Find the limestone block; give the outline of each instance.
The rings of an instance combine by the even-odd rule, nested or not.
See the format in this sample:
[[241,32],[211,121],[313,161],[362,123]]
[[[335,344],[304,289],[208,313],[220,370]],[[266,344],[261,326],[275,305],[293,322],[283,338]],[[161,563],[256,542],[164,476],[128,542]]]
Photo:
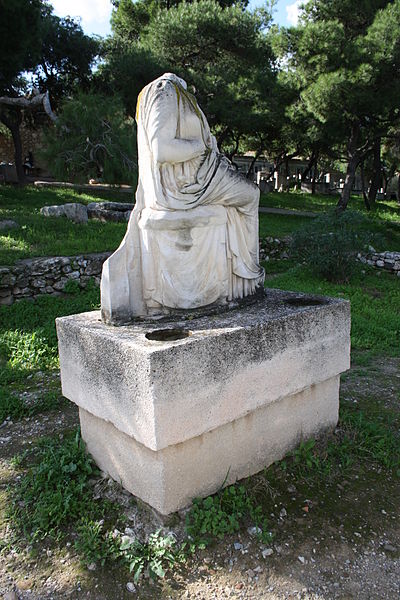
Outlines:
[[76,223],[83,224],[87,223],[88,219],[88,213],[87,208],[85,205],[78,203],[68,203],[64,205],[65,216],[69,219]]
[[155,452],[182,442],[238,419],[257,409],[331,378],[348,369],[350,346],[350,311],[348,302],[336,299],[308,300],[287,292],[269,289],[264,303],[214,316],[198,318],[188,322],[163,324],[162,329],[184,327],[187,337],[174,341],[152,341],[145,336],[161,326],[153,322],[115,328],[103,324],[97,311],[57,319],[62,384],[63,394],[88,412],[111,423],[118,429]]
[[259,471],[280,459],[302,440],[334,427],[338,419],[338,403],[339,377],[337,376],[284,399],[262,407],[241,418],[179,444],[170,446],[158,452],[152,451],[117,429],[110,423],[96,417],[80,408],[82,435],[90,452],[101,469],[109,474],[126,489],[146,502],[163,514],[168,514],[189,505],[195,497],[207,496],[220,488]]

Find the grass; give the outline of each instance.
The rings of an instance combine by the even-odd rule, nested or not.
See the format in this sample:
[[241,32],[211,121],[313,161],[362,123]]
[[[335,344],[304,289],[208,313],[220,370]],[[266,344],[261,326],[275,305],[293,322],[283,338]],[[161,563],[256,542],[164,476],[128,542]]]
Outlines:
[[96,309],[99,303],[99,290],[91,285],[85,290],[77,290],[72,294],[67,294],[63,297],[42,296],[34,302],[26,300],[7,306],[0,306],[0,423],[7,417],[20,418],[32,415],[44,410],[50,410],[58,405],[59,399],[55,391],[40,390],[38,395],[26,397],[23,393],[28,387],[35,372],[39,370],[45,372],[58,368],[58,357],[55,317]]
[[[102,223],[92,220],[86,225],[75,224],[64,218],[45,218],[38,212],[42,206],[76,202],[87,203],[100,200],[99,198],[67,189],[41,189],[30,186],[23,188],[0,186],[0,219],[11,219],[19,223],[20,228],[0,232],[0,265],[11,265],[20,259],[42,256],[66,256],[94,252],[111,251],[117,248],[126,230],[126,223]],[[394,201],[379,202],[376,212],[367,214],[369,229],[382,237],[378,250],[400,250],[400,208]],[[335,197],[293,193],[273,193],[261,196],[261,205],[319,212],[332,209],[336,202]],[[284,237],[291,234],[311,220],[309,218],[278,215],[260,214],[260,236]],[[351,208],[365,212],[362,202],[359,198],[352,198]],[[116,199],[111,191],[106,199]]]
[[[380,251],[388,250],[400,251],[400,206],[397,202],[387,200],[378,202],[376,210],[368,213],[365,209],[362,199],[353,196],[349,205],[349,209],[361,212],[366,218],[365,228],[371,233],[377,236],[376,249]],[[333,210],[337,202],[337,196],[313,195],[298,192],[283,193],[262,194],[259,205],[294,210],[305,210],[319,213]],[[271,235],[278,238],[290,234],[302,228],[302,226],[310,222],[310,218],[297,217],[293,216],[271,215],[260,214],[260,236]]]
[[118,528],[126,523],[121,513],[121,507],[106,500],[94,499],[92,479],[100,473],[86,450],[79,431],[51,438],[42,438],[37,445],[12,461],[20,474],[14,487],[9,489],[10,495],[6,517],[13,534],[13,539],[2,543],[6,550],[10,544],[20,546],[29,543],[33,549],[39,543],[48,538],[59,544],[64,540],[72,540],[75,549],[85,563],[114,563],[132,572],[136,583],[145,570],[154,579],[164,577],[167,570],[176,564],[185,560],[185,546],[181,546],[172,535],[165,535],[159,530],[150,534],[147,540],[140,541],[136,536],[121,533]]
[[[343,298],[350,300],[352,320],[351,341],[353,350],[361,349],[368,350],[373,354],[386,354],[390,356],[400,356],[400,288],[398,278],[390,274],[371,269],[366,269],[359,266],[350,283],[344,284],[329,283],[319,279],[308,270],[299,266],[295,266],[267,281],[267,286],[271,287],[295,291],[312,293]],[[267,270],[271,268],[267,262]]]
[[67,256],[85,253],[109,251],[115,250],[121,242],[126,230],[126,223],[103,223],[91,220],[87,225],[75,224],[65,218],[55,218],[42,216],[39,211],[42,206],[78,202],[85,204],[100,199],[84,194],[79,194],[72,190],[64,189],[44,190],[30,186],[23,188],[19,188],[8,186],[0,186],[0,219],[12,219],[19,224],[20,228],[0,232],[0,265],[11,265],[20,259],[42,256]]

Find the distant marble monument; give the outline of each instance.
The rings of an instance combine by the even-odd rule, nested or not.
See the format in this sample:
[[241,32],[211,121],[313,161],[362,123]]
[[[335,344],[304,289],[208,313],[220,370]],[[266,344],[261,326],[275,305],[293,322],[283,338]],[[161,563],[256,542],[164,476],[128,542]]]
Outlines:
[[214,304],[224,304],[231,300],[253,295],[264,283],[264,270],[259,266],[258,247],[258,214],[259,192],[257,186],[238,173],[226,157],[220,153],[207,121],[194,96],[188,92],[184,81],[172,73],[166,73],[145,87],[139,95],[137,107],[139,178],[135,207],[131,216],[126,234],[120,246],[104,265],[101,286],[102,317],[107,322],[127,322],[135,317],[169,312],[173,309],[193,309]]

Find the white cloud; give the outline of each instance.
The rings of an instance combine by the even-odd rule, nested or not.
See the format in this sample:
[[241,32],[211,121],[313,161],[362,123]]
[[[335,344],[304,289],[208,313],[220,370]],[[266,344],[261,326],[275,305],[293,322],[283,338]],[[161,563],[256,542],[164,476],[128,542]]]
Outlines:
[[80,18],[82,27],[87,34],[92,34],[107,35],[110,31],[110,18],[112,7],[110,0],[50,0],[54,8],[54,13],[61,17],[69,16]]
[[286,7],[287,17],[287,21],[288,21],[290,25],[296,26],[298,22],[300,11],[300,6],[303,4],[304,0],[295,0],[295,2],[287,6]]

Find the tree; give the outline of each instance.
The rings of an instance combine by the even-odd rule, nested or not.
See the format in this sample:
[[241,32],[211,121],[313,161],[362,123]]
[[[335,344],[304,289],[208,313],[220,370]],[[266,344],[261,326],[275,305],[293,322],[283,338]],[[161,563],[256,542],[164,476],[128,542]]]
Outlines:
[[121,101],[115,97],[106,97],[96,94],[86,94],[80,93],[73,99],[68,99],[63,102],[55,127],[48,128],[46,135],[46,144],[44,154],[48,163],[56,176],[66,180],[86,181],[91,178],[100,178],[109,183],[136,183],[136,146],[133,119],[126,119]]
[[[111,20],[113,32],[116,36],[120,37],[126,41],[139,41],[146,28],[155,17],[160,10],[168,10],[177,6],[184,0],[111,0],[114,7]],[[248,4],[248,0],[218,0],[218,4],[223,8],[234,5],[240,6],[244,9]],[[194,0],[186,0],[188,4]]]
[[[10,131],[14,142],[16,171],[20,182],[25,180],[22,162],[22,147],[20,133],[20,127],[26,116],[40,109],[45,113],[52,115],[49,99],[49,91],[58,101],[62,93],[68,93],[79,83],[87,82],[97,46],[91,39],[84,35],[79,25],[70,19],[60,19],[51,14],[51,8],[42,0],[0,0],[1,17],[0,24],[0,120]],[[27,97],[28,83],[23,77],[24,71],[29,73],[40,89],[35,88]],[[41,89],[43,94],[37,94]]]
[[341,210],[346,208],[354,182],[356,170],[365,157],[398,117],[394,109],[400,90],[399,68],[400,64],[400,50],[397,42],[400,36],[400,0],[392,2],[385,0],[361,0],[356,3],[349,0],[312,0],[305,5],[304,15],[299,27],[288,31],[288,62],[299,82],[300,92],[300,102],[306,112],[312,116],[320,126],[321,132],[327,132],[332,145],[347,162],[345,182],[338,206]]
[[69,17],[61,18],[51,14],[50,10],[46,9],[41,20],[40,34],[41,38],[40,55],[34,71],[34,82],[41,91],[48,90],[52,98],[52,102],[56,105],[62,98],[71,94],[78,89],[88,89],[92,73],[92,66],[99,51],[99,43],[94,39],[85,35],[79,23]]
[[[245,9],[247,2],[204,0],[192,2],[166,1],[118,0],[113,16],[113,37],[105,43],[103,50],[104,63],[100,66],[96,79],[100,90],[110,93],[118,92],[122,96],[128,114],[134,116],[137,95],[142,87],[166,71],[174,71],[187,80],[189,86],[194,86],[200,104],[205,111],[219,143],[231,158],[245,140],[259,154],[264,148],[273,124],[270,102],[276,76],[268,33],[271,16],[266,9],[251,12]],[[142,19],[144,12],[148,15]]]
[[22,71],[28,71],[36,65],[39,55],[38,41],[41,21],[42,0],[0,0],[0,95],[8,94],[22,84],[18,79]]

